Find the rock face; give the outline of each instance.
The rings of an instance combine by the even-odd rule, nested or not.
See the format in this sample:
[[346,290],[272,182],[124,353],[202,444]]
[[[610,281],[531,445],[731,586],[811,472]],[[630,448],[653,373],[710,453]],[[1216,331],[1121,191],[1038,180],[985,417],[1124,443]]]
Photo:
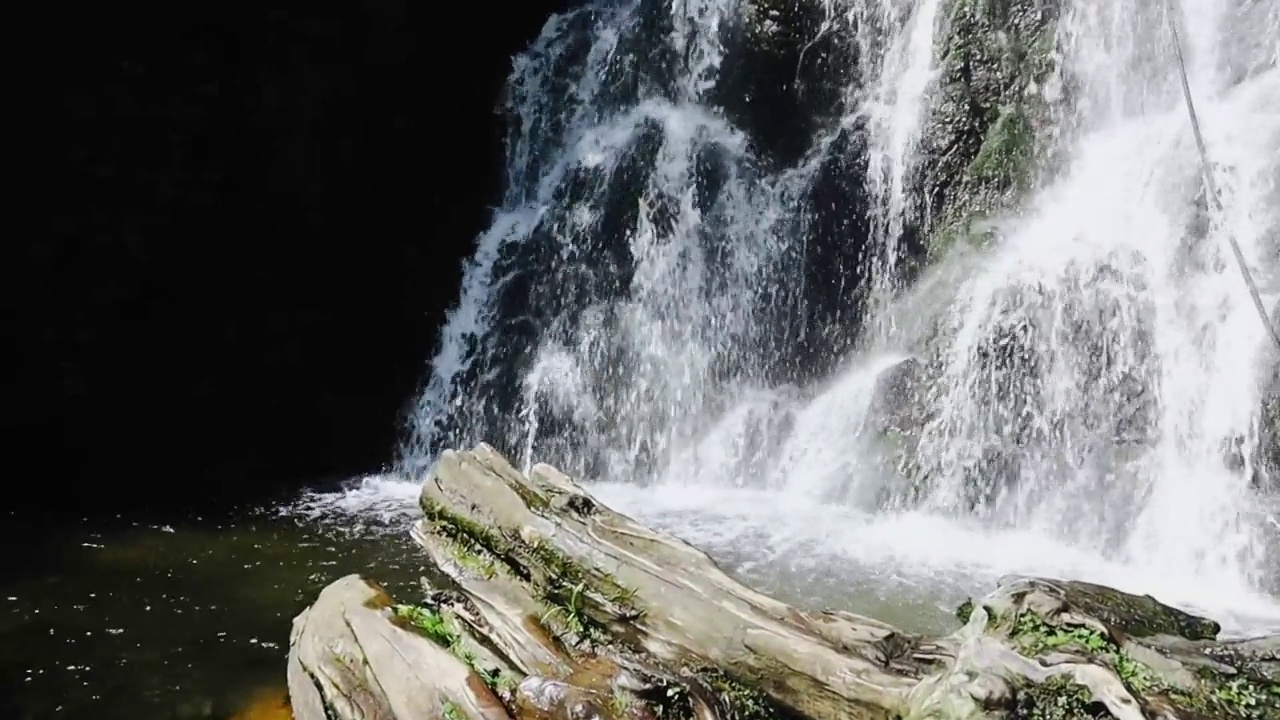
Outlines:
[[941,36],[938,84],[931,94],[917,177],[918,188],[927,201],[930,258],[943,253],[958,239],[981,240],[981,218],[1010,207],[1045,162],[1053,146],[1048,135],[1053,107],[1063,105],[1066,82],[1061,74],[1057,38],[1058,0],[949,0]]
[[423,518],[412,534],[454,587],[431,588],[418,604],[395,604],[381,589],[353,574],[336,582],[295,620],[287,671],[296,720],[413,719],[665,720],[671,718],[771,720],[782,718],[893,720],[1004,718],[1012,720],[1268,720],[1280,717],[1280,686],[1275,683],[1277,639],[1217,642],[1218,624],[1140,597],[1085,583],[1008,577],[987,597],[959,608],[963,628],[940,639],[908,635],[875,620],[836,610],[813,612],[796,609],[749,590],[723,573],[708,556],[674,537],[652,531],[601,505],[559,470],[539,464],[526,477],[486,445],[469,452],[445,452],[422,491]]
[[737,125],[747,131],[768,161],[784,167],[795,164],[808,150],[818,129],[836,119],[844,110],[844,90],[853,77],[856,59],[847,35],[825,29],[827,10],[819,3],[799,3],[792,0],[747,0],[727,31],[724,69],[716,88],[716,101]]

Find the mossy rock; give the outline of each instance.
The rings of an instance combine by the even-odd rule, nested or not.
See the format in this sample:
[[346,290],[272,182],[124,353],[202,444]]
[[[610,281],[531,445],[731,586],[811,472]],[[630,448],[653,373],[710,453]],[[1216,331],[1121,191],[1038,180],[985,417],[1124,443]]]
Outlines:
[[1035,139],[1033,130],[1026,107],[1020,103],[1001,109],[999,116],[990,127],[978,153],[969,166],[967,181],[973,185],[1001,195],[1013,191],[1025,190],[1029,183],[1031,172],[1032,147]]
[[929,259],[933,261],[945,255],[961,240],[978,245],[990,241],[990,233],[972,233],[973,220],[1004,212],[1014,207],[1032,184],[1039,168],[1046,165],[1053,148],[1038,129],[1050,126],[1053,109],[1044,91],[1058,70],[1056,3],[1037,0],[954,0],[949,4],[941,47],[939,82],[933,96],[921,148],[924,159],[915,179],[928,198]]
[[[1230,643],[1215,642],[1219,624],[1164,605],[1149,596],[1137,596],[1094,584],[1022,578],[1003,582],[999,603],[985,608],[998,616],[987,627],[988,632],[1008,636],[1019,653],[1042,662],[1048,657],[1085,659],[1089,664],[1107,668],[1146,710],[1144,718],[1175,717],[1181,720],[1280,720],[1280,685],[1272,680],[1265,664],[1280,646],[1280,639],[1270,638]],[[1054,678],[1042,683],[1025,683],[1019,688],[1017,706],[1009,717],[1030,720],[1075,720],[1079,718],[1110,717],[1082,689],[1066,678]],[[956,614],[970,616],[974,605],[966,602]]]
[[1148,595],[1139,596],[1121,592],[1115,589],[1083,582],[1073,581],[1059,586],[1066,602],[1074,609],[1099,620],[1114,630],[1130,637],[1141,638],[1159,635],[1170,635],[1192,640],[1214,640],[1222,629],[1219,623],[1163,604]]
[[991,247],[996,239],[995,229],[989,222],[985,213],[969,210],[956,212],[955,217],[944,221],[940,227],[932,233],[928,250],[930,260],[935,260],[944,256],[960,245],[976,250],[981,250]]
[[1242,676],[1226,677],[1208,672],[1197,687],[1189,691],[1168,690],[1161,699],[1174,708],[1180,720],[1280,720],[1280,686],[1268,683],[1261,683]]

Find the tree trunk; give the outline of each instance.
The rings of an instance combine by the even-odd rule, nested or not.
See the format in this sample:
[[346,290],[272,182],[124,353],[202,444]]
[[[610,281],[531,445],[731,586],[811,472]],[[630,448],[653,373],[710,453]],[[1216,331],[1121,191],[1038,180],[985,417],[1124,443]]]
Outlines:
[[706,554],[669,535],[656,533],[602,505],[555,468],[539,464],[525,477],[487,445],[470,452],[445,452],[421,492],[424,515],[411,534],[456,586],[427,589],[423,604],[395,605],[381,590],[353,575],[335,582],[295,621],[289,661],[290,692],[297,720],[413,719],[706,720],[998,718],[1051,720],[1188,718],[1280,719],[1280,693],[1271,676],[1277,643],[1268,638],[1242,643],[1216,642],[1217,624],[1139,597],[1084,583],[1010,577],[983,601],[960,608],[966,625],[946,638],[921,638],[853,613],[801,611],[750,590],[726,575]]

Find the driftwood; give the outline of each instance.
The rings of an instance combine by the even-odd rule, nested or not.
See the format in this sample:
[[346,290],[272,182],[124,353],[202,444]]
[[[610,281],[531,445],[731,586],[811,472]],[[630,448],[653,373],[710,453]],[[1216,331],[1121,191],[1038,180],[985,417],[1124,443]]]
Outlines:
[[453,588],[426,587],[423,601],[398,606],[376,586],[355,575],[337,581],[295,620],[289,659],[289,687],[296,720],[396,719],[701,720],[1000,718],[1034,720],[1280,719],[1280,689],[1275,678],[1280,641],[1218,642],[1216,623],[1162,605],[1153,599],[1077,582],[1008,577],[990,596],[959,609],[964,626],[945,638],[921,638],[849,612],[804,612],[752,591],[725,575],[705,553],[610,510],[556,469],[539,464],[525,477],[490,447],[444,453],[422,491],[424,517],[411,531],[430,559],[453,581]]

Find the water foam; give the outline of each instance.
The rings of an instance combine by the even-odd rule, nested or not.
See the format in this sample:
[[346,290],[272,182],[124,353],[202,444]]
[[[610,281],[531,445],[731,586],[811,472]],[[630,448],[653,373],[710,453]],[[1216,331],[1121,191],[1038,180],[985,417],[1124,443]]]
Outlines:
[[1001,576],[1018,574],[1084,579],[1141,594],[1151,594],[1163,601],[1208,614],[1223,625],[1225,637],[1280,630],[1280,611],[1271,597],[1205,582],[1192,582],[1158,568],[1111,561],[1038,532],[1018,529],[994,530],[977,523],[925,513],[869,513],[848,505],[827,503],[787,492],[699,486],[655,490],[630,483],[601,483],[590,488],[603,501],[656,528],[670,531],[706,551],[745,581],[786,600],[813,607],[853,607],[905,628],[924,630],[940,628],[962,599],[989,591]]

